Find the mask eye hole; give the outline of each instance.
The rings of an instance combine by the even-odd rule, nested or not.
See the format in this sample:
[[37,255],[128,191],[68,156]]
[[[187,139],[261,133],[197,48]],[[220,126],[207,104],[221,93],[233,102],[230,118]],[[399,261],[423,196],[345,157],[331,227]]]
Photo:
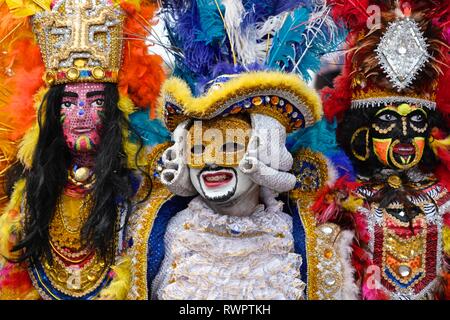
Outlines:
[[240,151],[244,149],[244,146],[238,143],[232,142],[227,142],[229,143],[225,143],[222,147],[222,152],[235,152]]
[[67,101],[66,102],[62,102],[61,107],[62,108],[70,108],[74,106],[75,106],[75,104],[71,102]]
[[205,150],[205,146],[203,145],[194,145],[191,149],[191,153],[195,155],[199,155],[203,154],[203,153]]
[[424,122],[425,118],[422,114],[418,113],[411,116],[411,121],[418,123]]
[[378,116],[379,121],[380,120],[386,122],[392,122],[397,120],[398,118],[394,115],[390,113],[385,113]]
[[104,99],[97,99],[93,102],[92,102],[91,106],[93,107],[100,108],[104,106]]

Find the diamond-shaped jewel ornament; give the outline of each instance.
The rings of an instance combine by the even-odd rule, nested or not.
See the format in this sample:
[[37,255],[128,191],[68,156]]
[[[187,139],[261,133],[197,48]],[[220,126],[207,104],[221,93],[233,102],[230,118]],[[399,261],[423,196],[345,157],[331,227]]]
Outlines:
[[390,81],[399,92],[409,87],[414,80],[417,74],[429,60],[429,54],[427,51],[428,45],[424,36],[417,23],[413,20],[406,18],[391,23],[381,40],[376,50],[377,56],[381,66]]

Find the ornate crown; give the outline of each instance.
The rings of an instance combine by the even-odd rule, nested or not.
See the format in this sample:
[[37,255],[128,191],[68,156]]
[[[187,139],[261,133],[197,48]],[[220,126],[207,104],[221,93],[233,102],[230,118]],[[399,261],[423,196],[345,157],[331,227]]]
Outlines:
[[[334,88],[325,88],[322,92],[325,114],[329,121],[336,116],[341,120],[346,110],[377,107],[402,103],[407,103],[432,110],[436,109],[443,110],[443,91],[447,91],[441,76],[448,73],[448,20],[448,1],[408,0],[327,0],[332,7],[332,15],[342,28],[348,31],[347,41],[348,49],[342,74],[334,81]],[[380,9],[378,14],[371,16],[369,11],[375,6]]]
[[[387,105],[404,102],[432,109],[436,109],[435,94],[438,79],[438,75],[433,74],[433,68],[431,57],[440,58],[436,52],[438,48],[430,46],[424,30],[428,29],[426,21],[422,21],[421,25],[408,14],[400,17],[392,15],[388,17],[384,16],[383,25],[379,31],[375,32],[371,31],[368,35],[360,36],[358,46],[371,48],[372,52],[355,52],[353,69],[355,73],[352,84],[352,108],[376,107],[382,105]],[[421,81],[426,81],[427,85],[421,87]],[[434,76],[430,78],[424,78],[424,74]],[[419,19],[424,19],[419,15]]]
[[33,30],[36,36],[46,68],[44,79],[48,85],[52,85],[73,82],[117,82],[119,69],[122,61],[123,23],[125,15],[121,9],[114,6],[109,0],[59,0],[54,5],[51,11],[38,12],[33,19]]

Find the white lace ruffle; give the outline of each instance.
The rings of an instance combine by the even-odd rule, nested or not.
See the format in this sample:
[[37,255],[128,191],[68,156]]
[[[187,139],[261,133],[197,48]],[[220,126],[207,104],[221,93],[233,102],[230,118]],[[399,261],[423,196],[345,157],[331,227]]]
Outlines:
[[265,210],[261,204],[250,217],[235,217],[216,214],[199,197],[191,201],[187,209],[177,214],[170,222],[165,237],[166,255],[160,271],[153,284],[154,299],[184,299],[188,300],[205,299],[222,299],[233,300],[240,299],[302,299],[305,285],[300,278],[301,256],[295,253],[292,232],[292,218],[282,211],[282,203],[275,202]]

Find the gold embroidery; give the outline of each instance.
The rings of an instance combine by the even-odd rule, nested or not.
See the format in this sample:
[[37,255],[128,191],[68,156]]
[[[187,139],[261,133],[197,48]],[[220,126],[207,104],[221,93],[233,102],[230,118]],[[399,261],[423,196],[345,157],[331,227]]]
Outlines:
[[80,250],[82,246],[80,233],[82,227],[86,221],[90,211],[86,204],[87,199],[79,199],[67,196],[68,195],[62,195],[61,199],[57,205],[57,208],[55,214],[52,219],[49,227],[49,231],[51,242],[61,247],[69,248],[75,250]]
[[308,208],[315,198],[317,191],[324,187],[328,180],[328,164],[326,159],[320,152],[314,152],[309,149],[302,149],[294,155],[294,163],[292,171],[296,177],[297,181],[297,187],[291,191],[291,197],[295,200],[299,200],[301,208]]
[[52,254],[53,260],[53,265],[46,261],[43,262],[43,266],[46,275],[54,287],[58,290],[73,297],[81,297],[88,294],[98,288],[98,287],[104,279],[109,269],[109,268],[105,263],[98,255],[94,253],[81,268],[79,264],[72,266],[67,266],[65,262],[55,254]]
[[[45,273],[53,287],[63,293],[73,297],[82,297],[97,289],[105,278],[109,270],[109,266],[105,262],[95,251],[84,248],[81,238],[81,231],[82,227],[86,221],[90,211],[86,204],[87,198],[73,198],[63,194],[52,219],[49,227],[49,231],[52,260],[52,264],[44,258],[40,259]],[[48,298],[47,293],[41,290],[39,286],[35,285],[38,289],[44,298]],[[38,280],[42,283],[41,279],[35,279],[31,272],[34,284]],[[54,296],[52,297],[58,299],[58,297]]]
[[[312,211],[299,207],[302,211],[300,217],[305,228],[305,232],[307,259],[307,278],[308,282],[307,291],[307,299],[312,300],[325,300],[336,299],[343,282],[343,266],[340,255],[333,246],[339,234],[340,229],[337,225],[331,224],[325,224],[317,226]],[[299,201],[296,205],[299,206]]]
[[148,246],[148,242],[155,218],[162,205],[173,197],[170,191],[161,185],[156,188],[155,187],[150,196],[150,201],[143,207],[139,209],[135,214],[136,219],[131,226],[132,230],[136,230],[133,236],[134,243],[131,252],[133,266],[132,271],[132,289],[128,297],[133,300],[144,300],[148,299],[148,286],[152,284],[147,284]]
[[[369,144],[369,133],[370,131],[368,127],[361,127],[354,132],[351,138],[351,147],[352,153],[355,157],[356,158],[361,161],[365,161],[369,159],[370,155]],[[353,146],[354,141],[355,141],[357,136],[364,131],[366,131],[365,140],[365,154],[363,155],[358,154],[354,149]]]
[[44,79],[49,85],[78,81],[83,82],[117,82],[118,73],[122,60],[122,45],[123,39],[122,34],[124,15],[119,8],[109,5],[104,5],[90,1],[79,3],[72,1],[66,1],[60,6],[56,5],[51,11],[47,11],[37,14],[33,20],[33,26],[46,68]]

